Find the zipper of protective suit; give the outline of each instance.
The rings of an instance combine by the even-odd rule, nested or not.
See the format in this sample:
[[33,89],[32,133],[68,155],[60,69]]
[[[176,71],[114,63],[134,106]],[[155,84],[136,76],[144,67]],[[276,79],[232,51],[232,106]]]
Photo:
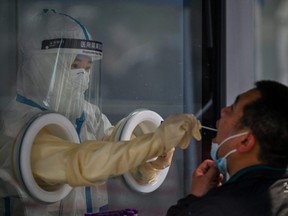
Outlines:
[[[92,213],[93,211],[92,196],[91,192],[91,188],[87,186],[85,186],[86,207],[87,214],[88,213]],[[75,22],[80,26],[83,31],[84,35],[87,41],[88,39],[89,41],[89,36],[85,27],[86,26],[83,26],[81,22],[74,18],[64,13],[62,13],[56,12],[54,9],[50,10],[61,15],[66,16]],[[80,117],[76,119],[76,130],[78,134],[80,142],[81,143],[80,133],[82,126],[82,125],[85,120],[85,114],[83,111]]]

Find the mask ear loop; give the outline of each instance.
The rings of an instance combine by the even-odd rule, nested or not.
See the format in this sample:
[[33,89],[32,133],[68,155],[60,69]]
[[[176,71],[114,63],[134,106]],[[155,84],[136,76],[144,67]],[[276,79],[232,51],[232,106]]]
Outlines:
[[228,158],[228,156],[237,151],[238,150],[234,149],[232,150],[226,154],[223,158],[223,159]]
[[230,136],[225,139],[219,144],[219,149],[220,147],[220,146],[224,144],[226,142],[234,138],[239,137],[245,135],[249,133],[247,130],[246,132],[244,132]]
[[[218,152],[221,146],[226,142],[234,138],[239,137],[250,133],[247,131],[244,132],[230,136],[225,139],[219,144],[218,149],[216,153],[217,158],[218,160]],[[228,157],[230,154],[230,152],[226,154],[223,158],[227,157],[227,154],[229,154]],[[236,148],[235,151],[237,151]]]

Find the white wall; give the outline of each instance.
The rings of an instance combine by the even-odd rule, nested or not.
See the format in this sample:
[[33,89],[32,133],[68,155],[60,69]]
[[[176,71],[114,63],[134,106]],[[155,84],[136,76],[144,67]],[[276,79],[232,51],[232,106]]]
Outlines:
[[226,33],[227,41],[226,48],[227,58],[226,69],[227,71],[226,78],[227,76],[226,83],[227,92],[226,97],[226,104],[228,105],[234,102],[235,97],[239,94],[253,87],[255,80],[255,49],[254,44],[255,42],[254,37],[255,15],[254,17],[255,9],[254,11],[255,4],[254,0],[227,0],[226,3],[227,28]]

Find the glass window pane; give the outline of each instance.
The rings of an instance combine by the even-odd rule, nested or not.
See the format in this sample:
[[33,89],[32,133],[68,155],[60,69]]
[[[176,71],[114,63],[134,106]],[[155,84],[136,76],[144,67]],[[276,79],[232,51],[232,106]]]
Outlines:
[[[0,9],[4,19],[0,19],[1,27],[7,31],[0,32],[1,52],[1,64],[5,69],[5,78],[0,90],[1,102],[6,96],[10,97],[3,104],[9,101],[15,92],[15,87],[16,79],[17,63],[21,60],[17,54],[17,40],[25,38],[24,32],[31,28],[31,21],[38,12],[45,8],[52,8],[60,12],[68,14],[81,21],[94,39],[103,43],[103,52],[101,86],[102,112],[107,115],[112,124],[115,124],[134,110],[140,108],[146,108],[157,112],[164,118],[171,114],[184,112],[198,114],[201,118],[202,94],[202,0],[185,1],[181,0],[81,0],[39,0],[15,1],[3,0]],[[169,207],[186,194],[184,183],[184,172],[190,174],[190,170],[184,170],[185,155],[181,149],[175,153],[173,163],[169,171],[168,176],[163,184],[156,192],[146,195],[134,192],[125,185],[121,177],[113,178],[108,181],[109,209],[136,208],[141,210],[139,215],[164,215]],[[192,142],[191,148],[186,155],[194,167],[201,157],[199,143]],[[36,34],[42,31],[44,26],[31,32]]]

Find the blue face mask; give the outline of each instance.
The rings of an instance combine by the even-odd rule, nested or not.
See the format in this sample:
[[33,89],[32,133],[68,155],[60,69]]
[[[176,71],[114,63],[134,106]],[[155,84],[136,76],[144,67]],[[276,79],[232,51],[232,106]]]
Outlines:
[[230,136],[223,140],[220,144],[212,142],[210,156],[211,154],[211,158],[215,161],[220,173],[222,173],[224,176],[224,180],[227,180],[229,177],[229,175],[227,171],[227,157],[233,153],[237,152],[236,151],[236,149],[234,149],[227,153],[224,157],[218,158],[217,155],[218,151],[220,147],[221,146],[228,141],[234,138],[242,136],[248,134],[248,132],[245,132],[241,133]]

